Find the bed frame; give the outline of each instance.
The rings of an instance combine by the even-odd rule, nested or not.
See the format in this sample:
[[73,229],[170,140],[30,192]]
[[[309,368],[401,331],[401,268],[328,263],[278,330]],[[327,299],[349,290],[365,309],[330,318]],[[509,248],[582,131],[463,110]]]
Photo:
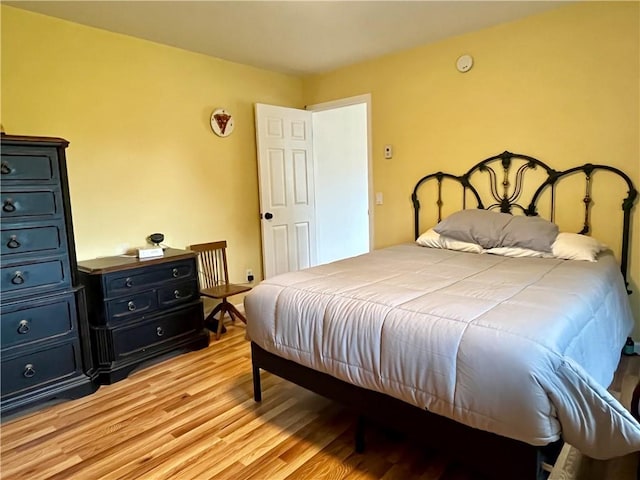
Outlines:
[[543,448],[539,448],[488,432],[475,429],[441,416],[429,412],[384,394],[359,387],[301,365],[268,352],[252,342],[251,346],[253,370],[254,398],[256,402],[261,402],[260,368],[305,388],[342,404],[359,415],[356,431],[355,450],[362,453],[365,443],[365,425],[369,422],[407,435],[420,444],[446,453],[491,480],[543,480],[542,464],[548,458],[555,458],[561,447],[561,442]]
[[[424,410],[384,394],[356,386],[270,353],[251,342],[255,402],[261,402],[260,369],[265,370],[328,398],[338,401],[359,414],[355,443],[356,452],[364,449],[365,424],[371,422],[405,433],[428,447],[445,452],[489,479],[502,480],[540,480],[546,478],[544,463],[553,463],[562,445],[562,440],[543,447],[538,447],[467,426]],[[443,201],[442,190],[443,181],[448,179],[459,183],[462,188],[463,208],[466,208],[467,196],[471,196],[477,208],[498,209],[509,214],[516,208],[526,215],[538,215],[537,204],[543,193],[550,192],[550,221],[554,219],[557,182],[562,178],[581,173],[585,175],[584,222],[580,233],[587,234],[590,230],[591,189],[594,173],[599,170],[609,172],[622,178],[628,187],[628,192],[622,203],[623,217],[621,255],[621,271],[626,283],[630,229],[630,214],[637,192],[628,176],[616,168],[604,165],[587,164],[558,172],[539,160],[526,155],[505,152],[479,162],[463,175],[458,176],[441,172],[426,175],[418,181],[411,196],[414,208],[415,238],[421,233],[419,212],[420,208],[418,193],[420,187],[432,180],[436,182],[438,221],[441,221]],[[527,191],[535,191],[526,207],[519,203],[523,194],[525,172],[539,168],[543,171],[544,180],[532,189],[527,183]],[[488,174],[491,203],[486,207],[474,182],[478,177],[485,178]]]
[[[443,197],[442,193],[443,181],[447,179],[457,182],[462,189],[462,209],[467,208],[467,197],[471,196],[477,208],[490,210],[497,209],[505,213],[511,213],[515,209],[528,216],[539,216],[538,204],[545,193],[550,194],[550,205],[549,220],[554,222],[556,214],[556,190],[560,180],[581,173],[585,176],[585,192],[582,201],[584,205],[584,213],[583,226],[579,234],[587,234],[591,231],[590,215],[593,204],[592,192],[593,180],[597,171],[606,172],[620,177],[626,184],[628,188],[627,196],[622,200],[623,221],[622,228],[620,258],[621,272],[628,287],[627,276],[631,210],[638,193],[629,177],[619,169],[606,165],[588,163],[561,171],[555,170],[534,157],[506,151],[498,155],[486,159],[476,164],[464,174],[458,176],[442,172],[432,173],[421,178],[415,186],[411,196],[414,210],[414,230],[415,240],[422,232],[420,225],[420,204],[418,191],[430,181],[437,181],[437,223],[442,220]],[[542,181],[527,186],[526,192],[534,191],[526,208],[521,199],[525,190],[525,174],[532,170],[542,171]],[[483,173],[488,175],[489,186],[488,207],[483,201],[476,185],[481,185]]]

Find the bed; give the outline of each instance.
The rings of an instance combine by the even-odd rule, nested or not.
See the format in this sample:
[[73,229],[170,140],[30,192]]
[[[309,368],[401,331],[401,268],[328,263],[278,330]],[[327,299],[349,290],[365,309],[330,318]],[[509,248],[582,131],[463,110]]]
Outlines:
[[[623,346],[633,327],[626,280],[629,244],[630,214],[637,193],[628,175],[610,166],[589,164],[559,172],[530,156],[506,152],[479,162],[461,176],[439,172],[421,177],[413,191],[415,243],[396,245],[344,260],[266,279],[245,298],[248,336],[251,340],[255,400],[261,401],[260,372],[261,368],[349,406],[361,414],[355,447],[363,448],[365,420],[370,419],[413,434],[422,441],[449,451],[489,478],[542,479],[542,465],[564,440],[593,458],[609,458],[640,450],[640,424],[607,392]],[[622,203],[619,263],[609,250],[586,235],[591,228],[592,182],[601,172],[621,178],[627,190]],[[581,233],[559,232],[554,221],[558,181],[578,175],[586,178]],[[435,183],[436,229],[421,228],[420,189]],[[462,211],[443,216],[443,185],[459,185],[462,192]],[[539,204],[549,207],[550,221],[540,218]],[[532,170],[537,174],[536,182],[527,184],[524,177]],[[488,188],[475,187],[478,180],[489,180]],[[530,202],[521,205],[527,192]]]

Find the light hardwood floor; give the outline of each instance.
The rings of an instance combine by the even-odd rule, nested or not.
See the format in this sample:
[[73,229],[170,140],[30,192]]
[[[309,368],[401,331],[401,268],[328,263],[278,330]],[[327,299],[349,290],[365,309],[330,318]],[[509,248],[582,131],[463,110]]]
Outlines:
[[[352,413],[321,397],[267,373],[262,373],[263,401],[259,404],[253,401],[249,343],[244,338],[244,326],[230,326],[219,342],[213,339],[208,348],[174,357],[136,371],[123,381],[100,388],[95,394],[73,401],[67,401],[3,422],[1,429],[1,453],[0,474],[2,479],[154,479],[319,479],[344,480],[367,479],[476,480],[473,474],[434,452],[412,446],[408,441],[392,438],[374,430],[367,433],[367,451],[363,454],[355,453],[353,447],[356,418]],[[627,363],[637,370],[639,364]]]

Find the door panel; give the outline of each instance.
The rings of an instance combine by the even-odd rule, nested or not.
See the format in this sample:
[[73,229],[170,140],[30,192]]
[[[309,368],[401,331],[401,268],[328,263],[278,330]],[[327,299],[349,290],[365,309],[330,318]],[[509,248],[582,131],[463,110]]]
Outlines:
[[267,207],[268,209],[272,209],[275,207],[286,207],[286,188],[285,165],[285,153],[283,149],[269,149],[269,175],[266,180],[269,182],[270,188],[270,201]]
[[291,123],[291,138],[295,140],[302,141],[307,141],[306,131],[307,132],[308,121],[304,121],[292,120]]
[[289,258],[288,237],[288,230],[287,225],[280,225],[272,228],[270,233],[272,237],[273,253],[274,257],[273,261],[275,270],[272,275],[290,272]]
[[305,151],[297,150],[292,152],[293,157],[294,179],[294,187],[295,201],[297,205],[309,205],[309,199],[308,195],[309,187],[308,182],[313,179],[309,175],[309,170],[307,167],[307,156]]
[[296,232],[297,252],[297,270],[307,268],[311,266],[310,249],[310,237],[309,232],[310,230],[308,222],[302,222],[295,225]]
[[283,126],[283,119],[271,117],[267,117],[265,120],[267,128],[265,134],[267,138],[272,139],[284,139]]

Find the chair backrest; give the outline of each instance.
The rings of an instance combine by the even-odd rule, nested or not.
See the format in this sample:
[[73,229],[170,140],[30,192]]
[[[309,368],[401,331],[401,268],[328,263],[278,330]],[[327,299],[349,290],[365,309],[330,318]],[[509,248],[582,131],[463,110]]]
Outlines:
[[220,285],[229,283],[226,253],[227,241],[218,241],[209,243],[192,245],[187,248],[198,253],[198,268],[201,288],[209,288]]

